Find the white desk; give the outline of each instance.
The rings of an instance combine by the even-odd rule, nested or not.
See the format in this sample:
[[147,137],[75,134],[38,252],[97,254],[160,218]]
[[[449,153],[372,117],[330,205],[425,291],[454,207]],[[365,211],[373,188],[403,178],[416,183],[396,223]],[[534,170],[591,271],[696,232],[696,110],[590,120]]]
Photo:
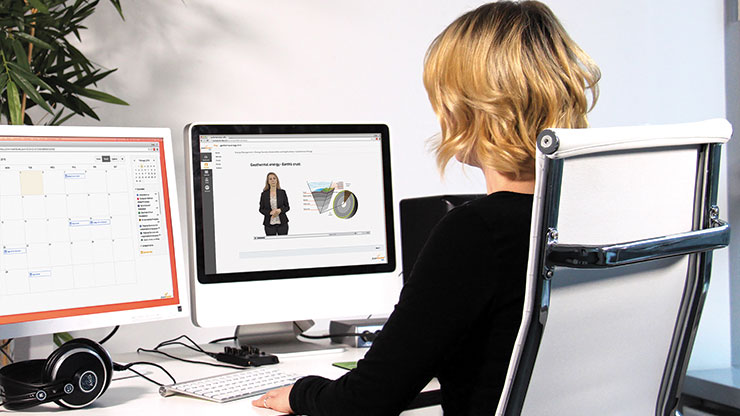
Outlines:
[[[93,404],[85,408],[77,410],[66,410],[63,414],[78,415],[113,416],[147,416],[154,415],[177,416],[215,415],[264,416],[273,416],[281,414],[272,410],[252,407],[250,398],[224,403],[217,403],[180,395],[165,397],[159,395],[157,386],[139,377],[130,377],[134,373],[128,372],[114,372],[114,378],[106,392]],[[338,378],[347,371],[330,365],[334,362],[358,360],[364,356],[366,349],[349,348],[344,352],[282,358],[277,366],[284,371],[308,375],[312,374],[332,378]],[[145,361],[154,362],[164,366],[178,382],[230,372],[235,370],[185,363],[150,354],[138,354],[132,353],[113,356],[116,362],[123,364],[135,361]],[[150,366],[135,366],[136,370],[155,380],[168,384],[170,379],[160,370]],[[21,411],[30,414],[50,414],[61,415],[59,406],[51,403]],[[404,411],[403,416],[441,416],[442,412],[439,406]],[[205,361],[214,362],[211,358],[193,353],[183,349],[172,348],[165,351],[181,357]],[[439,388],[435,380],[428,388]],[[0,407],[0,414],[11,412]]]

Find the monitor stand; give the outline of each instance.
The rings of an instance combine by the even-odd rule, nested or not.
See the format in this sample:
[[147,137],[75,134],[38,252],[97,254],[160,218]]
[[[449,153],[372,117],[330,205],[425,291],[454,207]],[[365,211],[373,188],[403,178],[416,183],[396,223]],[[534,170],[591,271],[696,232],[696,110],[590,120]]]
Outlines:
[[237,326],[235,332],[235,338],[239,346],[254,346],[268,354],[283,355],[299,355],[319,353],[341,352],[345,350],[344,346],[324,343],[315,343],[299,340],[298,335],[304,332],[314,325],[314,321],[310,320],[282,322],[264,324],[242,325]]

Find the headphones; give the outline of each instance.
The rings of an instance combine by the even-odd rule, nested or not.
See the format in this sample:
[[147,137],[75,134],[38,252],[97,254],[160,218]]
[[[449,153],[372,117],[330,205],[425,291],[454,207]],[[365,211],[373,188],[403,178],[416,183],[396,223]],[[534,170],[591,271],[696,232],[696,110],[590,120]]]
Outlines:
[[53,401],[66,408],[82,408],[92,403],[106,391],[112,379],[113,363],[108,352],[99,344],[89,339],[79,338],[65,343],[51,354],[46,360],[31,360],[10,364],[0,369],[0,400],[8,410],[18,410]]

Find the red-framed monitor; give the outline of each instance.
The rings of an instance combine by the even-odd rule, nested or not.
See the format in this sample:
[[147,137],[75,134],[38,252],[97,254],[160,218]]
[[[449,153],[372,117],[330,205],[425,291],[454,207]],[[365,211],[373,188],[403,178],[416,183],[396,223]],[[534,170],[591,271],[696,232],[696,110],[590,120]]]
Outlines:
[[0,338],[7,338],[116,325],[187,316],[187,292],[177,199],[170,129],[151,128],[0,126],[0,309]]

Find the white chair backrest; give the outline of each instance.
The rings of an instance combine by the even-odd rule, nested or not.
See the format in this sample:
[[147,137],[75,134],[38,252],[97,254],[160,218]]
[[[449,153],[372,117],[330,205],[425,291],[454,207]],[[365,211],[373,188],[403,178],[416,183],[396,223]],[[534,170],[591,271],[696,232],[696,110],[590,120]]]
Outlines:
[[543,132],[538,140],[537,178],[524,315],[497,415],[662,415],[671,412],[688,357],[705,290],[701,271],[711,264],[711,255],[688,254],[616,267],[593,268],[588,263],[602,251],[575,250],[577,260],[569,259],[569,267],[554,266],[547,259],[553,245],[602,246],[672,235],[710,227],[709,206],[716,203],[716,180],[719,144],[728,141],[732,129],[724,119],[680,125],[598,129],[554,129]]

